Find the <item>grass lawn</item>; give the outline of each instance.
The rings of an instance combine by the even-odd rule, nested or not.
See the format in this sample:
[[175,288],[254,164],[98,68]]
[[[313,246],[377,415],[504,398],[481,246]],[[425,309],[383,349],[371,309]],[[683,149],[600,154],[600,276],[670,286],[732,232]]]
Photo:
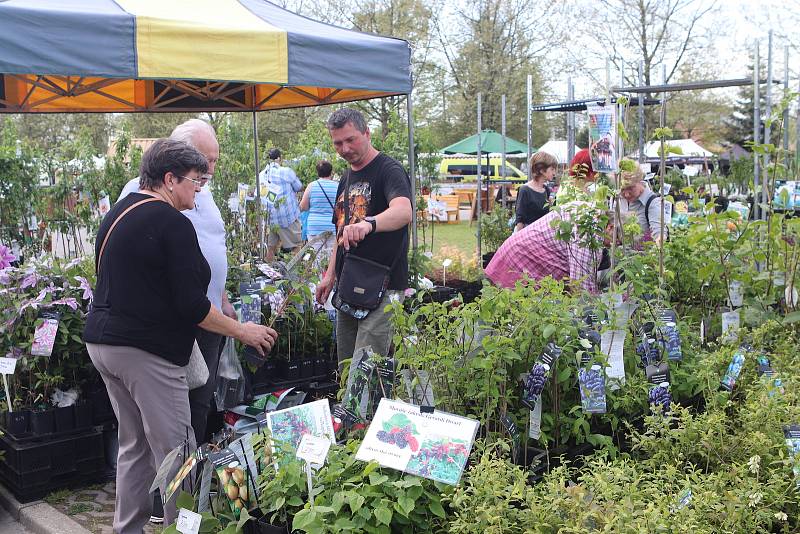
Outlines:
[[[467,221],[455,224],[439,223],[435,223],[432,228],[430,225],[425,228],[425,242],[434,254],[444,245],[455,246],[461,250],[466,254],[475,254],[477,243],[476,239],[477,223],[474,221],[472,225]],[[421,246],[423,242],[423,233],[419,230],[418,237]],[[431,237],[433,237],[433,247],[430,247],[431,243]]]

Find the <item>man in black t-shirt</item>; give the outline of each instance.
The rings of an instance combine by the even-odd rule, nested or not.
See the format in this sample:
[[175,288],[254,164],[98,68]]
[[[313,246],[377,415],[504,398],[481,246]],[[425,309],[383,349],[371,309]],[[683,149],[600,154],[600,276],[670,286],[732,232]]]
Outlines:
[[[383,310],[392,299],[401,299],[407,286],[408,270],[408,225],[412,219],[411,187],[409,177],[399,162],[375,149],[371,143],[370,133],[363,115],[355,109],[344,108],[335,111],[328,120],[327,125],[336,152],[351,165],[340,181],[333,220],[337,228],[337,247],[328,268],[316,291],[317,300],[323,304],[328,298],[340,272],[344,252],[363,257],[392,268],[387,292],[378,308],[370,312],[359,310],[353,315],[342,312],[337,313],[337,349],[339,361],[352,358],[357,349],[370,345],[376,354],[387,355],[392,337],[390,315]],[[345,221],[344,201],[348,202],[349,221]]]

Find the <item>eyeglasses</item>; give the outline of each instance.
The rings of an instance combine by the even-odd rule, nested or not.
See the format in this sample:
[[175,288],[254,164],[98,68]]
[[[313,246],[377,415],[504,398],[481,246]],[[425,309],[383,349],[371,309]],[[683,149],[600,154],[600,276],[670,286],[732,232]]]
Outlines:
[[210,179],[210,175],[206,174],[204,174],[198,179],[191,178],[187,176],[184,176],[176,175],[177,177],[188,180],[201,187],[205,185],[208,181]]

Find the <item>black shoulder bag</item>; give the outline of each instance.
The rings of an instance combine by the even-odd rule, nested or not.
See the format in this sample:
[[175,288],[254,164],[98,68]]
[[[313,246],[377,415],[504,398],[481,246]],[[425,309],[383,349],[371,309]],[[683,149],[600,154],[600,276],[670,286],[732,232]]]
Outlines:
[[[402,248],[390,267],[345,251],[342,257],[342,267],[336,283],[334,297],[332,301],[338,310],[348,312],[338,303],[344,303],[349,307],[364,310],[375,310],[379,305],[388,287],[391,273],[402,254]],[[349,206],[350,202],[349,184],[350,173],[348,173],[343,195],[344,225],[350,224]]]

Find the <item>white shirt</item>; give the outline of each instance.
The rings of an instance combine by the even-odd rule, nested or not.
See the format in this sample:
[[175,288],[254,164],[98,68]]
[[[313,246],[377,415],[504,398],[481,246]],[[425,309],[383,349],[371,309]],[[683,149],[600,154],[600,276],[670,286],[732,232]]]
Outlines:
[[[228,268],[227,259],[225,227],[219,210],[207,185],[195,196],[195,209],[181,211],[192,223],[196,232],[200,248],[210,267],[211,273],[211,280],[208,287],[207,296],[211,303],[221,310],[222,293],[225,289]],[[139,192],[139,178],[135,178],[126,184],[116,202],[118,202],[130,193]]]

